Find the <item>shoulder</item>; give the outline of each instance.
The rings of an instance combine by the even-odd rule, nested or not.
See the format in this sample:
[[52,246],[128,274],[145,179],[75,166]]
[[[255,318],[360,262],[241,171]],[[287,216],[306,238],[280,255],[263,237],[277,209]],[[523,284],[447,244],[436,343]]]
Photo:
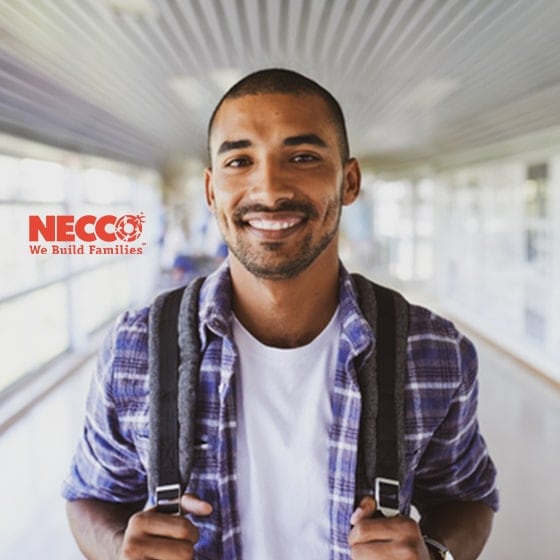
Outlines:
[[136,310],[130,310],[123,313],[117,318],[106,335],[98,359],[97,375],[99,387],[104,387],[104,392],[117,407],[125,400],[132,396],[146,393],[148,385],[148,338],[149,306]]
[[105,347],[115,355],[122,357],[140,355],[147,352],[148,328],[150,307],[145,307],[140,309],[126,311],[117,318],[107,336],[105,342]]
[[439,339],[450,342],[455,342],[461,338],[460,332],[452,321],[444,317],[425,307],[411,303],[409,303],[409,337]]
[[462,384],[473,382],[477,372],[477,355],[474,345],[467,336],[460,331],[452,321],[424,307],[409,303],[408,357],[409,363],[409,369],[413,375],[434,378],[439,377],[442,381],[446,381],[457,387]]

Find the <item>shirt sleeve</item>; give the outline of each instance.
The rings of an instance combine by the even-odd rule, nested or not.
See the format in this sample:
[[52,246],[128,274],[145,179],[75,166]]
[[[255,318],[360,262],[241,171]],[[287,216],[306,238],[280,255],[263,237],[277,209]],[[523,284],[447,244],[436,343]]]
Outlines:
[[477,378],[478,362],[475,348],[467,338],[458,334],[456,363],[459,376],[459,384],[452,397],[445,416],[433,434],[419,463],[415,476],[413,502],[420,512],[428,507],[451,501],[481,501],[496,511],[499,505],[496,483],[496,469],[491,459],[484,439],[481,435],[477,418],[478,386]]
[[86,414],[83,431],[71,464],[70,472],[63,484],[62,495],[68,500],[91,498],[112,502],[131,503],[147,500],[147,476],[138,449],[139,441],[144,438],[147,444],[147,397],[148,391],[147,368],[147,309],[135,313],[126,313],[122,315],[105,339],[98,357],[96,372],[92,378],[87,399]]

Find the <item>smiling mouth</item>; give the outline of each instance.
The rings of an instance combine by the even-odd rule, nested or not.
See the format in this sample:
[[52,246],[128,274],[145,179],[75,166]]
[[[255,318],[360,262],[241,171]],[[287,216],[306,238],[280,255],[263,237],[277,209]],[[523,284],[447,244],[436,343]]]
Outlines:
[[265,242],[282,242],[303,228],[309,221],[319,218],[316,210],[308,201],[281,200],[274,208],[259,204],[248,205],[237,208],[233,215],[233,219],[237,226],[243,228]]
[[302,213],[286,212],[274,212],[270,213],[262,212],[252,212],[245,215],[239,223],[250,233],[263,242],[268,243],[280,243],[286,240],[299,231],[308,220],[308,216]]
[[262,231],[277,231],[288,230],[300,224],[304,221],[304,217],[292,217],[290,218],[279,219],[261,218],[252,218],[245,221],[248,225],[254,229]]

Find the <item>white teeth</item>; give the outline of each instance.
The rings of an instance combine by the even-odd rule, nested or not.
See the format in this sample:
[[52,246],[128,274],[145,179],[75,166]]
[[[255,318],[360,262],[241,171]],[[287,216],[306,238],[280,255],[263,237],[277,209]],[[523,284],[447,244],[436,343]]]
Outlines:
[[279,220],[252,219],[248,221],[249,225],[255,229],[266,230],[282,230],[287,229],[293,226],[300,221],[296,219],[286,220],[281,221]]

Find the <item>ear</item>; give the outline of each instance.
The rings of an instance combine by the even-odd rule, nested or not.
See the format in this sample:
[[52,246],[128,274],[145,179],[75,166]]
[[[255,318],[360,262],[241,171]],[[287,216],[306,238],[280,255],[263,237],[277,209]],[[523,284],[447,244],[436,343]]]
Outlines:
[[212,213],[214,213],[215,200],[214,195],[213,183],[212,172],[211,168],[206,168],[204,174],[205,197],[207,206]]
[[349,205],[355,201],[359,194],[361,186],[361,172],[358,161],[354,158],[351,158],[346,164],[344,170],[344,187],[342,199],[343,205]]

